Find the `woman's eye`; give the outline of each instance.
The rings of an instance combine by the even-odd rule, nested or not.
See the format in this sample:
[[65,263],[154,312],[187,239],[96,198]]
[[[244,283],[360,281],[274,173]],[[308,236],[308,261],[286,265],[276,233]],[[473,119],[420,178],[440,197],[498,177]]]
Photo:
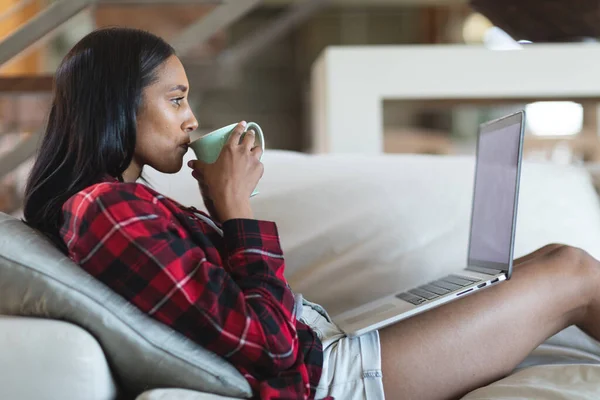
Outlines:
[[180,97],[180,98],[173,99],[172,101],[178,106],[182,105],[181,104],[181,102],[184,98],[185,97]]

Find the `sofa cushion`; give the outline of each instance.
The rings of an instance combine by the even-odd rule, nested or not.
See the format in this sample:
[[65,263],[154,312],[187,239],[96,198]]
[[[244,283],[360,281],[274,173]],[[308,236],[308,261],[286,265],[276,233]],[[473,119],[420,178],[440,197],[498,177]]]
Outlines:
[[[261,183],[261,193],[253,199],[253,211],[258,218],[268,218],[277,221],[286,260],[286,275],[293,289],[304,294],[307,299],[324,305],[332,315],[398,290],[408,276],[419,276],[424,280],[433,279],[466,265],[474,173],[474,156],[391,155],[373,156],[350,155],[294,157],[277,157],[271,153],[272,159],[265,161],[265,175]],[[549,243],[563,243],[583,248],[600,259],[600,205],[589,175],[584,168],[525,161],[522,170],[515,245],[515,257],[519,257]]]
[[0,399],[38,399],[42,397],[47,399],[94,400],[113,400],[117,398],[117,387],[102,349],[94,337],[78,326],[61,321],[37,318],[0,316]]
[[[332,315],[398,290],[406,276],[420,275],[424,279],[433,279],[466,263],[474,169],[474,156],[440,156],[397,154],[374,155],[338,154],[311,155],[285,151],[268,150],[262,158],[266,170],[258,186],[260,194],[250,199],[256,217],[277,222],[286,261],[286,276],[294,290],[303,294],[307,299],[324,305]],[[589,175],[584,168],[526,161],[522,169],[515,252],[517,257],[552,241],[581,247],[600,259],[600,205]],[[202,207],[197,185],[189,173],[189,168],[184,168],[179,174],[166,175],[147,169],[148,179],[156,189],[186,204]]]
[[182,389],[157,389],[145,392],[136,398],[135,400],[239,400],[237,399],[228,397],[224,397],[212,394]]
[[598,390],[600,379],[600,365],[545,365],[524,369],[507,377],[482,388],[476,390],[463,397],[462,400],[492,400],[496,399],[509,400],[538,399],[598,400]]
[[68,321],[86,329],[99,341],[113,370],[126,391],[137,394],[151,388],[176,387],[204,391],[235,397],[250,397],[251,390],[246,380],[231,364],[164,325],[150,318],[80,268],[51,245],[45,237],[29,228],[21,221],[0,212],[0,314],[43,317]]
[[[255,216],[277,222],[286,261],[286,276],[294,290],[323,305],[332,314],[397,290],[405,277],[414,274],[434,277],[465,264],[473,187],[474,156],[383,155],[375,156],[351,154],[315,155],[269,150],[262,156],[266,171],[259,184],[259,195],[251,199]],[[585,168],[524,161],[522,172],[516,240],[516,257],[520,256],[548,243],[559,242],[581,247],[600,259],[600,205],[589,175]],[[542,364],[588,363],[600,361],[600,344],[574,326],[560,332],[533,351],[520,367]],[[557,398],[597,398],[597,376],[583,381],[576,377],[579,372],[596,372],[597,368],[564,367],[570,379],[556,380],[545,372],[561,370],[533,369],[529,380],[536,382],[536,371],[540,372],[538,383],[562,382],[558,384],[548,383],[549,390],[526,388],[541,398],[550,393]],[[156,189],[186,204],[203,207],[197,186],[185,167],[181,173],[167,176],[148,169],[148,178]],[[466,398],[534,398],[519,395],[519,387],[528,385],[520,373],[514,381],[502,381]]]

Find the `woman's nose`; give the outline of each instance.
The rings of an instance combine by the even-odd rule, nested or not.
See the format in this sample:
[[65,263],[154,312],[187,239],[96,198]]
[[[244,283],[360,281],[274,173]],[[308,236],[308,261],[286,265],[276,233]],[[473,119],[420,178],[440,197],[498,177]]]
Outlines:
[[196,118],[192,114],[192,118],[186,122],[184,130],[187,132],[185,133],[190,133],[194,131],[198,128],[199,124]]

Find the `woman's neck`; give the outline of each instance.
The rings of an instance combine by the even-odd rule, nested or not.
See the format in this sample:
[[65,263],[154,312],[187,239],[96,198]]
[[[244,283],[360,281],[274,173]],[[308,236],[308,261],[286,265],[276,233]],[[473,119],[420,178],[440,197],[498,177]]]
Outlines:
[[141,176],[142,168],[142,167],[138,165],[135,161],[132,161],[128,168],[122,173],[122,177],[124,182],[135,182]]

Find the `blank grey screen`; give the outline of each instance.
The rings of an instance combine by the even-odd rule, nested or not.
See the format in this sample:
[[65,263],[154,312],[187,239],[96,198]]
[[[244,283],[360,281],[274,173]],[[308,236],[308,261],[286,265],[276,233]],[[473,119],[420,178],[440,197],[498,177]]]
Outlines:
[[496,130],[481,133],[479,140],[475,184],[469,259],[481,261],[507,264],[509,260],[516,187],[520,137],[521,133],[521,123],[502,127]]

